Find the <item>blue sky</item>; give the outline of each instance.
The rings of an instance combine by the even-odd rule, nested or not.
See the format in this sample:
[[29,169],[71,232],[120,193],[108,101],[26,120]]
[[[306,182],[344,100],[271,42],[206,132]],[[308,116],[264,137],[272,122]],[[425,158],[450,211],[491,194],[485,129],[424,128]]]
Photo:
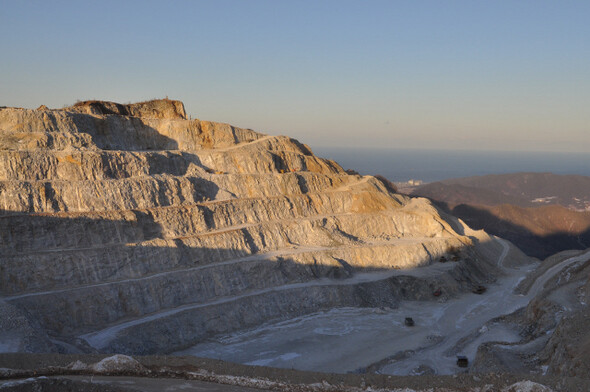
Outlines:
[[590,2],[586,1],[229,1],[0,1],[0,105],[30,107],[61,107],[81,99],[102,99],[126,102],[167,96],[185,101],[186,110],[195,118],[225,122],[271,134],[288,134],[312,146],[350,146],[407,148],[590,151]]

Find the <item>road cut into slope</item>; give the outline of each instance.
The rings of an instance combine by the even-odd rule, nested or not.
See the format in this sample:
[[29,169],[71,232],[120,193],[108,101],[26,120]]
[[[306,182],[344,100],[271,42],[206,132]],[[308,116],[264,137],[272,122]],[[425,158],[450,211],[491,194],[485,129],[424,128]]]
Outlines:
[[[383,178],[351,174],[332,161],[315,156],[307,146],[286,136],[271,136],[225,124],[185,119],[180,101],[161,100],[130,105],[92,101],[57,110],[0,108],[0,311],[0,328],[4,350],[17,352],[120,353],[131,355],[167,354],[183,350],[213,338],[312,315],[354,307],[361,314],[379,309],[393,319],[375,322],[390,330],[392,346],[378,346],[374,355],[345,367],[366,366],[396,353],[394,345],[404,327],[390,328],[406,312],[419,321],[411,333],[426,336],[428,344],[408,342],[408,349],[420,348],[450,336],[445,317],[460,318],[462,309],[473,305],[472,316],[489,306],[463,296],[475,286],[494,282],[503,271],[496,264],[504,247],[484,232],[474,232],[424,199],[402,196]],[[279,352],[281,360],[297,360],[298,351]],[[441,331],[431,331],[439,322]]]
[[[128,328],[166,317],[186,310],[212,306],[223,303],[233,302],[248,297],[262,295],[269,292],[286,291],[301,288],[320,286],[355,285],[357,284],[382,280],[398,275],[426,277],[430,276],[434,277],[453,268],[452,264],[437,263],[427,267],[402,271],[394,269],[383,271],[364,272],[356,273],[353,277],[343,280],[335,280],[327,278],[318,279],[308,282],[296,283],[260,290],[237,296],[225,297],[208,302],[183,306],[117,324],[102,330],[79,336],[94,347],[100,349],[105,347],[122,331]],[[287,251],[275,252],[269,252],[263,255],[252,256],[224,262],[230,264],[274,257],[276,252],[282,256],[308,252],[322,252],[331,249],[327,247],[307,247],[295,247]],[[372,243],[364,246],[386,245],[397,246],[404,244],[421,244],[437,240],[430,238],[413,238],[411,239],[394,239],[386,242]],[[187,271],[178,271],[182,274]]]

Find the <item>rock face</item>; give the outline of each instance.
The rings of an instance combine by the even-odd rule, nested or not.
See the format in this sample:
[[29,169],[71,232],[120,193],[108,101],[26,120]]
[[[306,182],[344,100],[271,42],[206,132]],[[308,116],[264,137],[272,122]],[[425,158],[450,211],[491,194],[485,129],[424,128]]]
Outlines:
[[[485,245],[491,240],[484,232],[468,232],[460,221],[451,220],[424,199],[401,196],[377,178],[347,174],[337,163],[314,156],[308,147],[288,137],[266,135],[220,123],[186,119],[182,102],[163,100],[129,105],[88,101],[63,110],[2,108],[0,117],[0,299],[36,326],[35,333],[22,330],[40,344],[18,347],[17,351],[93,351],[132,353],[168,353],[192,345],[208,337],[337,306],[395,306],[400,299],[432,299],[435,288],[443,288],[444,295],[451,296],[489,278],[498,249]],[[461,260],[443,264],[437,262],[442,255]]]
[[[175,100],[163,99],[165,100],[154,100],[131,104],[121,104],[105,101],[85,101],[79,102],[65,110],[91,114],[103,115],[108,114],[114,114],[137,117],[152,118],[186,119],[186,115],[183,103]],[[47,109],[44,105],[36,110]]]

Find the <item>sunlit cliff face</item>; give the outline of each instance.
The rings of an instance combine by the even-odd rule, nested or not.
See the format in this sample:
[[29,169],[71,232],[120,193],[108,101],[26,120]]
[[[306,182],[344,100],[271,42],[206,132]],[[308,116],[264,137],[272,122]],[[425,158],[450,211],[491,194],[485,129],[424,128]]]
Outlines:
[[[402,299],[433,299],[432,292],[442,286],[447,296],[468,290],[493,267],[494,257],[478,255],[474,245],[491,241],[484,233],[466,233],[467,227],[443,215],[426,200],[403,197],[384,179],[347,174],[337,163],[314,156],[308,147],[291,138],[270,136],[224,124],[185,119],[182,103],[170,100],[125,105],[87,101],[62,110],[0,109],[0,203],[2,207],[2,292],[6,306],[31,318],[21,318],[31,329],[15,330],[11,351],[37,351],[70,350],[139,353],[161,353],[175,351],[216,335],[341,306],[394,307]],[[407,278],[403,272],[435,264],[432,273]],[[461,283],[451,278],[456,268],[473,269]],[[437,262],[442,255],[458,260],[444,265]]]

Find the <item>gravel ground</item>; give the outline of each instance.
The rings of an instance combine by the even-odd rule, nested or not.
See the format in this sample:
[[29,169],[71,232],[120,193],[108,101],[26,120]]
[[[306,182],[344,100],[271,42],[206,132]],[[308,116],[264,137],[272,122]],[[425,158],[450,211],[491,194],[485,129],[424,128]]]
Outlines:
[[[157,386],[160,381],[169,378],[210,382],[221,385],[219,391],[233,391],[227,385],[266,390],[293,391],[363,391],[376,390],[407,391],[405,392],[431,390],[435,392],[450,391],[552,391],[590,391],[590,379],[501,373],[483,374],[462,374],[450,376],[390,376],[374,374],[340,374],[309,372],[265,367],[241,365],[222,361],[191,357],[147,356],[135,358],[146,371],[132,370],[124,368],[101,375],[122,376],[128,377],[143,376],[142,384]],[[97,373],[89,369],[81,370],[67,369],[68,365],[76,362],[93,365],[108,356],[102,355],[19,354],[0,354],[0,378],[12,382],[16,379],[24,380],[31,377],[67,375],[87,375]],[[114,383],[114,378],[112,384],[104,384],[104,391],[120,390],[124,385]],[[21,391],[25,386],[14,385],[11,389],[0,386],[0,390]],[[83,381],[74,378],[71,382],[78,383]],[[50,383],[39,378],[38,383]],[[47,385],[48,391],[56,390]],[[73,383],[72,390],[78,390]]]

